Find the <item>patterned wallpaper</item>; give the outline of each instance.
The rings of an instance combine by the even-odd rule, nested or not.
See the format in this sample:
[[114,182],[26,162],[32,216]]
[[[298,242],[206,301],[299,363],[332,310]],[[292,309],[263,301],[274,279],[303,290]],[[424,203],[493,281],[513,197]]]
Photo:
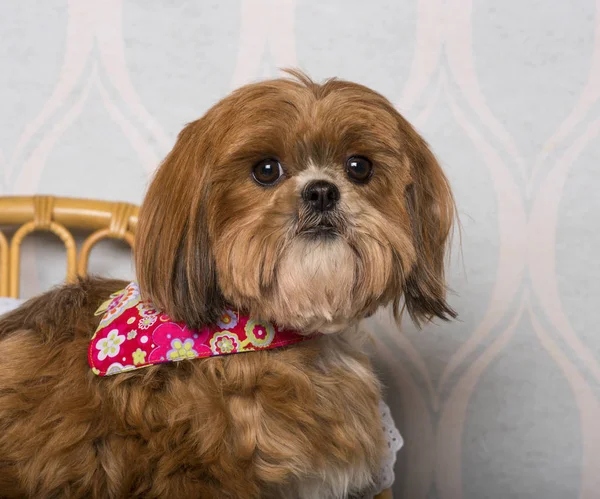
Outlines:
[[[450,272],[453,306],[461,313],[459,322],[429,326],[418,332],[408,323],[399,331],[384,312],[368,324],[377,335],[376,364],[387,386],[387,397],[406,442],[397,462],[396,498],[414,499],[598,498],[600,494],[600,341],[595,313],[600,292],[599,223],[600,145],[600,0],[579,0],[575,2],[452,0],[141,0],[13,0],[0,5],[0,194],[44,193],[140,202],[151,173],[172,145],[178,131],[232,89],[248,81],[278,75],[278,67],[299,66],[318,79],[334,75],[363,83],[387,95],[432,145],[452,181],[463,229],[456,237]],[[61,279],[62,254],[51,238],[36,238],[25,245],[24,294],[31,295]],[[128,277],[132,269],[124,249],[106,244],[94,254],[93,271]]]

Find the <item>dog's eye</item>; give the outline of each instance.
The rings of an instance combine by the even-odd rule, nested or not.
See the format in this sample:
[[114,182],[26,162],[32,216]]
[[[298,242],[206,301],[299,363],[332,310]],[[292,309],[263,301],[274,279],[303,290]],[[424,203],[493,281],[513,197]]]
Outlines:
[[253,167],[252,174],[254,180],[261,185],[272,185],[280,179],[283,174],[283,170],[278,160],[270,158],[262,160]]
[[352,156],[346,160],[346,171],[349,178],[353,181],[359,183],[365,183],[370,179],[373,171],[371,160],[361,156]]

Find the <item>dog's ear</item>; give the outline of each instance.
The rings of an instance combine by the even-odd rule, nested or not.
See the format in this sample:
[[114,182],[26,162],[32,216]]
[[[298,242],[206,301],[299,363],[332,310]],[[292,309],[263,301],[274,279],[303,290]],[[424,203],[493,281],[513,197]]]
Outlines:
[[446,320],[456,317],[456,313],[448,304],[446,300],[447,289],[444,270],[445,258],[455,216],[455,205],[449,184],[441,168],[427,144],[412,128],[409,141],[411,146],[408,152],[409,160],[411,164],[412,183],[406,189],[405,196],[412,227],[413,237],[416,253],[416,262],[404,281],[404,297],[406,309],[415,323],[419,325],[436,317]]
[[209,186],[207,165],[203,163],[209,160],[202,120],[190,124],[181,132],[173,149],[161,165],[150,186],[141,208],[136,235],[135,254],[136,273],[143,298],[149,300],[175,320],[184,322],[188,327],[197,328],[214,322],[224,307],[224,301],[218,285],[209,232],[206,203]]

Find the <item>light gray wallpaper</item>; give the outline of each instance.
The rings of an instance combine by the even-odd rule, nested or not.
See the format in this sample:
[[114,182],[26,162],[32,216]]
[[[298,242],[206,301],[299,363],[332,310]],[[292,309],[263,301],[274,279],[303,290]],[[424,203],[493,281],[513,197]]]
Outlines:
[[[277,75],[280,67],[299,66],[318,79],[336,75],[365,84],[387,95],[430,142],[452,181],[463,229],[457,236],[449,273],[458,322],[428,326],[419,332],[406,323],[400,332],[384,312],[368,325],[377,335],[376,364],[387,386],[387,397],[406,443],[398,459],[395,498],[417,499],[599,498],[600,492],[600,340],[597,312],[600,293],[600,195],[600,1],[484,0],[101,0],[6,0],[0,4],[0,194],[50,194],[140,202],[151,173],[171,147],[178,131],[228,92],[243,83]],[[59,246],[51,237],[29,239],[24,250],[23,292],[27,297],[60,280],[65,267]],[[119,276],[132,276],[127,250],[106,243],[93,254],[92,271]]]

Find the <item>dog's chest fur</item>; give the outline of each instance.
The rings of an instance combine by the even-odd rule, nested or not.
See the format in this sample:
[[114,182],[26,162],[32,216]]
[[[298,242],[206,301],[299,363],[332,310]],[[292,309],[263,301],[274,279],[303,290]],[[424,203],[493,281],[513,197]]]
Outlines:
[[94,321],[93,308],[122,282],[91,280],[41,296],[0,321],[0,488],[8,496],[132,497],[269,498],[343,498],[365,490],[379,467],[384,446],[378,409],[379,387],[366,359],[339,338],[323,338],[287,348],[162,365],[108,378],[97,378],[88,369],[85,353]]

